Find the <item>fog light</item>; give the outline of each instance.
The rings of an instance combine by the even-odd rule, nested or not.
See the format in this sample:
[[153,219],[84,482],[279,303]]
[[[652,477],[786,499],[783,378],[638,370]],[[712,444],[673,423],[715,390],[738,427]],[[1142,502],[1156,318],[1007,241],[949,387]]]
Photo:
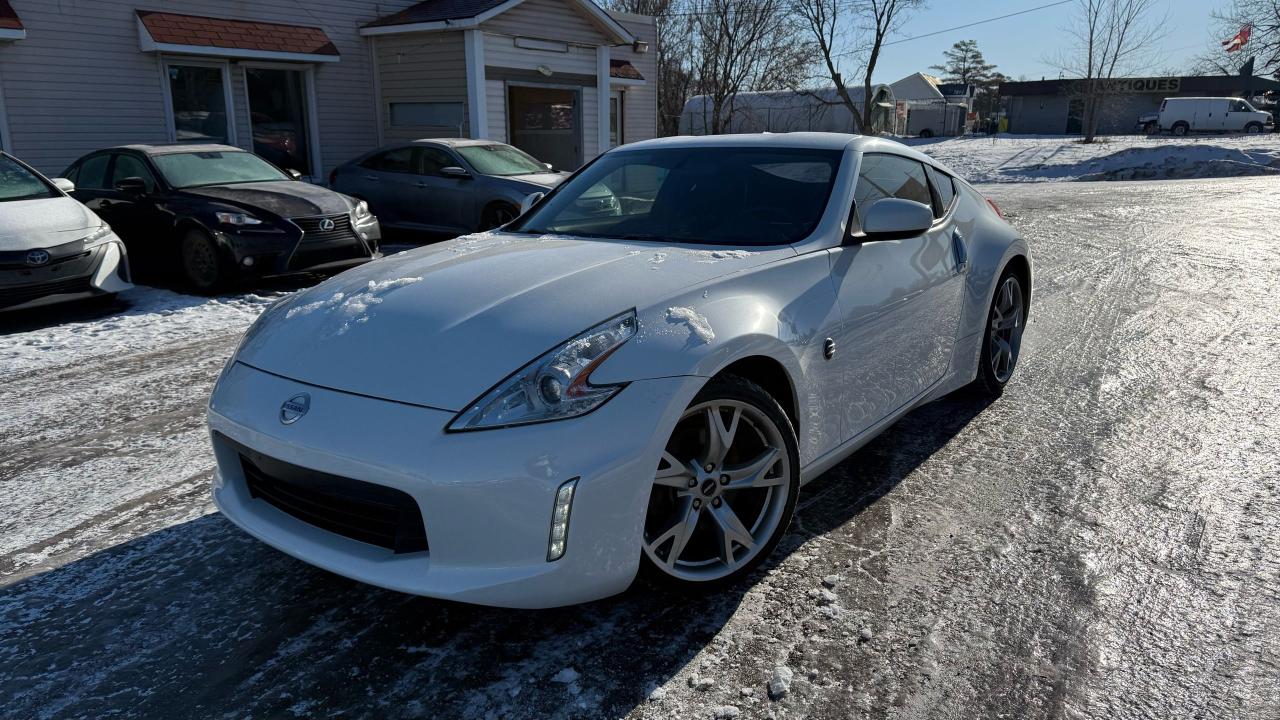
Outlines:
[[369,240],[369,236],[367,232],[361,232],[360,235],[361,239],[365,240]]
[[550,530],[547,558],[548,562],[557,560],[564,555],[567,543],[567,535],[574,492],[578,478],[574,478],[562,484],[557,490]]
[[250,256],[246,257],[242,260],[242,264],[246,267],[252,267],[254,264],[254,258]]

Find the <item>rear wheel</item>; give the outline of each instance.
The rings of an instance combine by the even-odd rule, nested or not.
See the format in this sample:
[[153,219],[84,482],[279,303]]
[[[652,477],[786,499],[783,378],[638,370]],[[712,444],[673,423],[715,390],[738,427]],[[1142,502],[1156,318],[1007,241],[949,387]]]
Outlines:
[[183,237],[181,243],[181,260],[184,277],[188,285],[197,292],[203,294],[213,294],[219,292],[229,283],[229,264],[211,236],[201,230],[191,229]]
[[974,383],[974,389],[991,396],[999,396],[1011,377],[1019,358],[1022,336],[1025,328],[1026,308],[1024,289],[1018,275],[1011,270],[1006,270],[998,282],[989,313],[978,376]]
[[485,208],[481,217],[480,230],[488,230],[496,228],[506,224],[515,218],[518,214],[518,209],[511,205],[503,203],[494,203]]
[[654,478],[644,527],[643,560],[648,575],[683,588],[709,588],[736,581],[760,564],[774,550],[794,514],[799,485],[798,456],[793,428],[779,404],[759,386],[741,378],[726,376],[711,380],[683,414],[667,444]]
[[921,138],[931,138],[935,135],[931,129],[926,128],[921,130],[918,136]]
[[1188,124],[1184,122],[1178,122],[1173,125],[1171,129],[1173,135],[1181,137],[1187,135],[1190,129]]

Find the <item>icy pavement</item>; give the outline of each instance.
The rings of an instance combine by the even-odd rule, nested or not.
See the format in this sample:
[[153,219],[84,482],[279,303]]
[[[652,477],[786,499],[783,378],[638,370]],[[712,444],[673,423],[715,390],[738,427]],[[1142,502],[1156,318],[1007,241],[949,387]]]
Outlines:
[[[581,607],[535,612],[484,609],[409,597],[348,582],[268,549],[211,512],[204,402],[213,378],[237,340],[236,323],[188,324],[155,347],[137,347],[4,375],[0,407],[0,718],[182,717],[589,718],[1276,718],[1280,690],[1280,377],[1273,371],[1280,349],[1279,179],[986,187],[1033,242],[1038,279],[1021,366],[1004,398],[988,406],[952,397],[920,409],[801,493],[799,514],[775,561],[750,581],[711,597],[676,596],[647,588]],[[31,331],[0,336],[0,357]]]
[[1226,136],[1204,135],[1188,137],[1126,135],[1102,137],[1099,142],[1087,145],[1080,142],[1080,136],[1046,136],[1000,135],[993,139],[983,136],[937,139],[909,139],[904,143],[941,161],[972,182],[987,183],[1093,180],[1134,180],[1227,177],[1280,174],[1280,134],[1260,134],[1249,136]]

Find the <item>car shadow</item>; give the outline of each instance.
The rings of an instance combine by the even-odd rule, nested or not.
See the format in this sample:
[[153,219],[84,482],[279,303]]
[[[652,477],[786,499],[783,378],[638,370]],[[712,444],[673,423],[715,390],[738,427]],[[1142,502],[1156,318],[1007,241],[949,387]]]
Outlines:
[[385,717],[613,717],[625,715],[693,660],[731,619],[748,593],[809,539],[854,522],[978,415],[988,403],[955,395],[919,408],[849,459],[805,487],[797,520],[772,560],[748,579],[712,594],[681,594],[643,583],[620,596],[576,607],[537,611],[484,608],[409,596],[364,585],[321,571],[260,544],[214,513],[139,537],[0,589],[0,717],[207,717],[370,716]]

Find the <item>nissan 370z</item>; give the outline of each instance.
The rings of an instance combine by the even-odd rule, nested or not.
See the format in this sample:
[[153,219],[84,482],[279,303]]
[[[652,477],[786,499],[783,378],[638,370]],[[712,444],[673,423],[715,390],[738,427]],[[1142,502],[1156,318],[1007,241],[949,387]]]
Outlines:
[[[716,587],[743,578],[771,554],[794,515],[800,486],[840,461],[916,406],[962,388],[999,396],[1015,370],[1032,294],[1028,246],[979,192],[929,157],[887,140],[835,134],[781,134],[662,139],[624,146],[599,157],[501,229],[372,261],[272,306],[248,332],[214,388],[208,415],[218,466],[213,497],[224,514],[244,530],[292,556],[351,578],[409,593],[498,606],[547,607],[589,601],[625,590],[640,573],[684,587]],[[617,198],[617,212],[602,214],[591,205],[602,193]]]

